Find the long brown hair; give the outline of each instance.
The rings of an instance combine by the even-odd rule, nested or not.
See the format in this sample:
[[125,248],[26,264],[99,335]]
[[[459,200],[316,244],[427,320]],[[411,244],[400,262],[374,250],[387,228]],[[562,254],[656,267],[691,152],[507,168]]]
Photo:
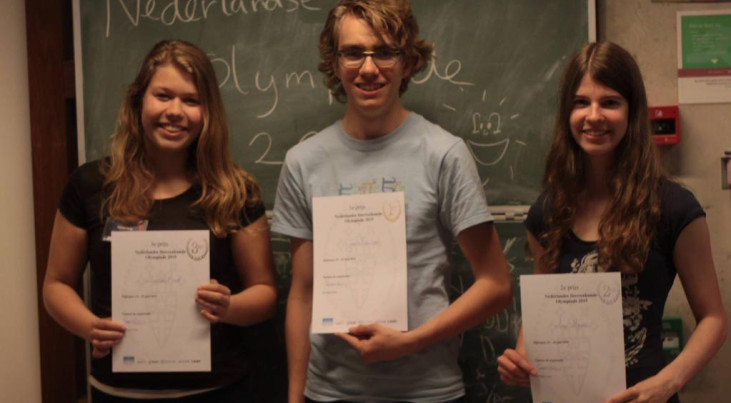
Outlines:
[[558,265],[564,238],[571,232],[574,217],[578,209],[577,195],[581,194],[587,179],[585,173],[586,155],[573,138],[568,124],[575,95],[581,80],[587,73],[594,80],[620,93],[628,102],[628,131],[615,150],[609,183],[611,201],[599,224],[599,239],[597,246],[600,266],[614,267],[626,273],[640,273],[649,253],[661,212],[659,190],[660,182],[665,176],[650,130],[646,93],[640,70],[634,59],[625,49],[611,42],[589,43],[577,53],[565,70],[561,87],[559,111],[555,126],[554,137],[547,158],[543,186],[546,197],[545,214],[548,231],[541,237],[547,252],[542,256],[541,266],[544,270],[555,271]]
[[366,21],[378,36],[388,36],[404,53],[404,68],[410,70],[410,77],[404,77],[400,85],[400,95],[406,91],[411,77],[423,70],[433,54],[433,44],[419,38],[419,29],[417,21],[412,13],[410,3],[406,0],[342,0],[329,13],[325,24],[321,33],[319,46],[320,56],[319,70],[325,74],[325,85],[329,88],[336,99],[341,102],[345,102],[346,96],[344,89],[340,80],[336,75],[337,58],[340,23],[345,15],[353,15]]
[[149,194],[154,178],[153,169],[146,155],[143,129],[141,123],[142,100],[149,83],[159,67],[170,64],[187,72],[192,76],[198,92],[203,118],[203,123],[200,135],[189,147],[187,167],[200,187],[200,196],[194,205],[202,210],[210,229],[220,238],[239,228],[243,206],[256,204],[260,199],[259,187],[253,176],[235,164],[230,153],[227,118],[213,67],[207,55],[199,48],[187,42],[178,40],[166,40],[156,44],[145,58],[135,80],[128,88],[118,116],[117,126],[111,145],[110,156],[102,166],[105,182],[106,195],[102,204],[102,216],[108,215],[123,221],[136,221],[148,217],[153,201]]

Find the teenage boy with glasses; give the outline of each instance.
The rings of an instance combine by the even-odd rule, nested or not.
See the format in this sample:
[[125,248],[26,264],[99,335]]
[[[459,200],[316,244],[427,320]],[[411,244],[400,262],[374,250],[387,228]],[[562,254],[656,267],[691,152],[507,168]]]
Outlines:
[[[510,275],[473,159],[463,141],[402,106],[401,97],[413,75],[422,70],[432,55],[432,44],[418,38],[418,26],[407,0],[344,0],[331,10],[320,38],[320,67],[335,98],[346,103],[345,117],[287,152],[275,200],[273,230],[291,237],[292,281],[287,308],[286,331],[289,371],[289,402],[322,401],[446,402],[460,400],[465,391],[458,362],[458,334],[474,326],[504,308],[511,299]],[[408,281],[408,331],[400,332],[381,324],[356,325],[346,334],[326,335],[309,333],[312,315],[313,266],[312,197],[391,191],[405,192]],[[476,281],[450,306],[445,285],[452,245],[455,238],[472,267]]]

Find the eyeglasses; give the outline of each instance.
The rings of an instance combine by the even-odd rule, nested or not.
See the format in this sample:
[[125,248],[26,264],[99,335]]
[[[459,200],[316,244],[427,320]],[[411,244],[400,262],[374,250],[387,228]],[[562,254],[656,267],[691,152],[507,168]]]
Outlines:
[[394,67],[402,54],[402,51],[397,49],[383,48],[385,49],[377,49],[373,51],[369,51],[356,49],[349,49],[338,51],[337,54],[343,67],[349,69],[360,69],[369,55],[372,59],[373,63],[380,69],[388,69]]

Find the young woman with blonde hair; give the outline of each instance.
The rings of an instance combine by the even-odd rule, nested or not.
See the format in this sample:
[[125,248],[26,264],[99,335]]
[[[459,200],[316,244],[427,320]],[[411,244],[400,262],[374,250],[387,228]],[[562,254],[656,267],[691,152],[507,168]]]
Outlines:
[[[109,158],[84,164],[72,174],[64,191],[55,220],[43,293],[45,304],[49,312],[62,326],[91,343],[92,353],[90,382],[94,402],[133,401],[150,398],[189,402],[244,401],[248,390],[247,375],[251,371],[250,346],[244,342],[242,327],[264,321],[274,315],[277,298],[268,228],[258,185],[252,176],[234,163],[230,154],[227,119],[213,68],[205,53],[190,43],[175,40],[158,42],[147,55],[135,80],[129,87],[121,108]],[[190,298],[196,301],[203,317],[211,322],[212,371],[208,372],[145,373],[121,373],[112,371],[110,351],[125,337],[126,325],[111,316],[111,297],[110,228],[133,227],[151,230],[210,230],[210,283],[201,284]],[[90,266],[90,309],[76,291],[87,262]]]

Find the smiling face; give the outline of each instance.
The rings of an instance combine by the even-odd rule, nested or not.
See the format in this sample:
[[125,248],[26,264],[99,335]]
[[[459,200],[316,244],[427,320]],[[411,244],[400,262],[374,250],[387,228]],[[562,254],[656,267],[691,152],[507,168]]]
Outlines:
[[589,74],[585,74],[580,83],[573,100],[573,104],[569,120],[570,129],[574,139],[581,149],[591,157],[611,157],[627,132],[628,126],[628,102],[620,93],[594,80]]
[[142,102],[141,121],[144,132],[146,149],[151,153],[178,153],[184,157],[190,144],[199,136],[203,125],[203,114],[197,89],[192,76],[187,72],[171,64],[159,66],[151,79],[144,94]]
[[[386,68],[380,68],[376,65],[371,57],[366,57],[360,68],[345,68],[338,60],[335,67],[336,75],[341,81],[347,96],[347,110],[346,115],[365,119],[398,119],[399,114],[403,109],[401,104],[399,90],[402,80],[408,77],[408,73],[404,68],[403,60],[399,60],[394,67]],[[339,23],[338,51],[375,51],[393,47],[386,36],[385,41],[378,37],[374,31],[365,20],[351,15],[345,15]]]

